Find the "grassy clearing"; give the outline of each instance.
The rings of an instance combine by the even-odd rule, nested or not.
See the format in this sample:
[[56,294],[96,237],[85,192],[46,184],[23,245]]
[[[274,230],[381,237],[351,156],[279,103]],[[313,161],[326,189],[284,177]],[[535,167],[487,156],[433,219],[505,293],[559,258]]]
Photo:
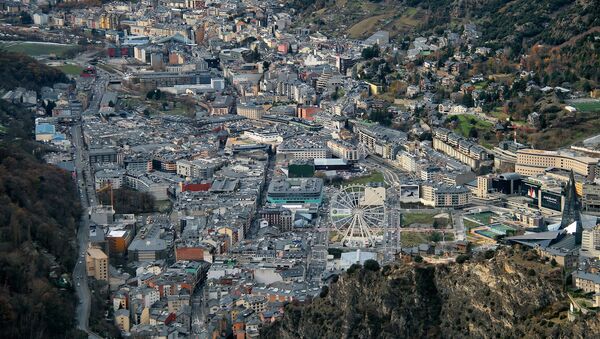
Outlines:
[[155,202],[155,209],[161,213],[165,213],[170,211],[172,207],[172,204],[170,200],[161,200]]
[[420,22],[419,18],[421,17],[419,10],[416,8],[408,7],[401,16],[392,22],[392,28],[395,27],[393,30],[392,35],[395,35],[396,31],[405,28],[412,28],[417,26]]
[[586,138],[597,134],[600,129],[600,119],[594,118],[590,118],[581,122],[565,127],[557,127],[548,129],[538,132],[528,134],[528,142],[536,148],[543,149],[555,149],[571,145]]
[[410,247],[415,246],[429,242],[428,235],[427,233],[419,232],[402,232],[400,241],[402,246],[406,247]]
[[458,120],[457,121],[458,123],[456,129],[459,133],[468,138],[470,132],[472,128],[474,128],[480,131],[488,131],[492,128],[492,123],[490,122],[479,119],[474,116],[470,115],[457,115]]
[[579,111],[582,112],[596,112],[596,113],[600,112],[600,100],[591,100],[589,101],[574,102],[570,105],[574,107]]
[[486,88],[487,88],[488,84],[487,80],[482,82],[476,83],[474,86],[476,90],[482,90]]
[[354,25],[348,29],[347,33],[353,38],[360,38],[364,37],[369,34],[375,32],[377,24],[382,20],[384,20],[392,15],[391,12],[387,14],[377,15],[362,20]]
[[8,51],[12,52],[16,52],[23,53],[27,55],[35,57],[35,56],[50,55],[52,54],[61,57],[66,53],[71,50],[78,47],[75,45],[64,45],[52,44],[29,42],[0,42],[0,47]]
[[191,117],[195,114],[192,112],[188,112],[185,108],[180,105],[176,107],[168,110],[160,110],[159,112],[160,114],[171,115],[175,115],[182,116]]
[[66,64],[64,65],[55,67],[63,71],[66,74],[75,75],[79,75],[83,69],[82,67],[76,65],[70,64]]
[[344,185],[348,185],[355,184],[365,185],[371,183],[382,183],[384,182],[384,178],[382,173],[377,171],[367,176],[360,177],[351,179],[345,182]]
[[480,213],[472,214],[468,216],[468,217],[477,221],[484,224],[488,224],[491,223],[491,218],[495,216],[495,214],[491,212],[482,212]]
[[464,219],[464,226],[468,229],[469,229],[482,226],[482,225],[470,220]]
[[409,7],[404,11],[403,16],[410,16],[410,17],[414,16],[418,13],[418,9],[414,7]]
[[403,213],[402,225],[403,227],[407,227],[412,225],[414,224],[418,224],[433,225],[434,219],[435,214],[431,213],[405,213],[404,215]]

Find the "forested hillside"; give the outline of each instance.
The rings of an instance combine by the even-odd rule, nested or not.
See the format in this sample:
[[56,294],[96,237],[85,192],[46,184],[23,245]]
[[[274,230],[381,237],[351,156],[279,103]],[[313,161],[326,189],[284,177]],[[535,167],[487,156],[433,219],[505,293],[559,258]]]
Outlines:
[[[75,338],[81,336],[75,329],[75,310],[76,298],[69,283],[70,275],[76,259],[75,241],[76,227],[81,211],[74,182],[69,173],[42,162],[41,157],[45,151],[44,147],[32,141],[33,123],[32,112],[0,100],[0,125],[3,129],[0,138],[0,338]],[[3,86],[19,86],[35,88],[65,79],[64,74],[52,70],[46,74],[48,68],[30,59],[15,61],[16,56],[0,52],[0,72]]]
[[547,78],[549,85],[556,85],[564,81],[574,82],[579,79],[586,79],[596,84],[600,81],[600,42],[596,37],[600,32],[600,0],[548,0],[540,1],[518,0],[384,0],[361,1],[351,0],[290,0],[289,6],[300,12],[303,19],[297,25],[310,27],[330,35],[347,35],[354,38],[365,38],[378,29],[388,30],[397,42],[416,36],[427,36],[431,34],[442,34],[446,28],[459,33],[465,23],[474,24],[481,33],[480,44],[495,50],[501,49],[511,60],[517,63],[523,61],[528,68]]
[[39,90],[43,86],[51,85],[57,82],[67,82],[68,80],[65,74],[60,70],[45,65],[38,62],[34,59],[23,54],[5,51],[0,48],[0,88],[8,89],[12,89],[16,87],[24,87],[35,90]]

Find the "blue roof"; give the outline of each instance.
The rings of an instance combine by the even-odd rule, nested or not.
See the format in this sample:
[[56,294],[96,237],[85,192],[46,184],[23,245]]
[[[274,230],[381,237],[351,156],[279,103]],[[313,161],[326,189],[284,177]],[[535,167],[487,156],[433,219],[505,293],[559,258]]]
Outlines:
[[65,134],[59,133],[55,133],[52,140],[62,141],[66,140],[66,138]]
[[35,133],[38,134],[54,134],[55,132],[55,126],[51,124],[47,123],[41,123],[36,125]]
[[60,168],[67,171],[71,171],[71,172],[75,171],[75,167],[73,161],[61,161],[63,162],[58,162],[56,165]]

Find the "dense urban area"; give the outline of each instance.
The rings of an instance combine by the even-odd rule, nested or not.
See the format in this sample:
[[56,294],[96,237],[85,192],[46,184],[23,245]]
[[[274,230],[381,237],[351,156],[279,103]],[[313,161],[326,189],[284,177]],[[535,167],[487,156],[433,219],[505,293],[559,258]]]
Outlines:
[[143,0],[127,2],[92,0],[0,0],[0,337],[7,338],[275,338],[550,337],[600,337],[600,104],[600,5],[597,1],[311,0]]

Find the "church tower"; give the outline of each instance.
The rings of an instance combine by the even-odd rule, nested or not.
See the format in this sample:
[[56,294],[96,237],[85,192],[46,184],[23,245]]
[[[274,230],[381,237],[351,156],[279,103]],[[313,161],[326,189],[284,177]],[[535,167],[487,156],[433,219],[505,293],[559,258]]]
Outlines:
[[576,239],[576,244],[581,245],[583,228],[581,220],[580,205],[578,197],[576,191],[574,175],[571,169],[569,180],[565,189],[565,195],[564,193],[565,201],[562,216],[560,229],[564,229],[565,228],[574,222],[576,222],[576,231],[575,235]]

